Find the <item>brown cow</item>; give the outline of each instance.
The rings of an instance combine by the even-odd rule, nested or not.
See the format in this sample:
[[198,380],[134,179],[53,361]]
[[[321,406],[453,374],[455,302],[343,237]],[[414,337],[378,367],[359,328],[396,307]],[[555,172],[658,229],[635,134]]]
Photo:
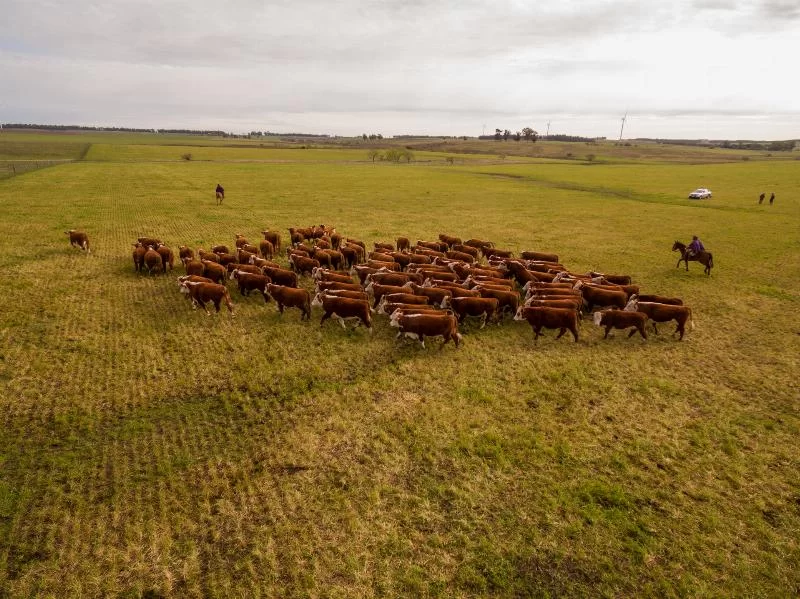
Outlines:
[[232,274],[234,270],[238,270],[252,274],[256,274],[259,275],[263,274],[261,267],[251,264],[230,263],[230,264],[225,265],[226,270],[229,275],[229,279],[233,279]]
[[353,283],[346,283],[335,281],[318,281],[316,284],[316,291],[318,292],[332,290],[363,291],[364,291],[360,285]]
[[149,274],[160,271],[164,271],[163,260],[161,255],[151,246],[149,246],[144,256],[144,263],[148,270]]
[[87,234],[73,229],[65,232],[65,233],[69,238],[70,245],[85,250],[89,253],[89,242]]
[[470,246],[476,248],[480,250],[483,247],[494,247],[494,243],[490,241],[486,241],[477,239],[471,239],[464,241],[464,245]]
[[491,320],[498,312],[499,302],[496,298],[470,297],[452,297],[444,300],[443,307],[448,308],[452,308],[458,318],[460,324],[466,316],[480,317],[482,320],[480,329],[485,327],[487,320]]
[[523,306],[518,309],[514,318],[516,320],[527,320],[535,333],[535,341],[540,336],[542,328],[559,329],[559,333],[555,339],[559,339],[568,329],[573,335],[575,342],[579,341],[578,328],[579,322],[578,313],[575,309],[546,306]]
[[636,299],[631,299],[625,309],[627,311],[635,311],[645,313],[653,324],[654,331],[658,334],[657,325],[658,322],[668,322],[672,320],[676,321],[677,325],[673,334],[679,333],[679,339],[682,340],[685,332],[685,326],[688,320],[692,331],[694,327],[691,308],[686,306],[647,302],[640,301]]
[[382,272],[376,272],[371,274],[367,275],[366,280],[369,282],[374,282],[387,285],[396,285],[401,286],[410,281],[416,282],[420,285],[423,280],[422,276],[412,273]]
[[160,239],[147,237],[140,237],[136,240],[140,243],[145,247],[150,246],[156,247],[163,242]]
[[193,259],[188,261],[184,264],[185,270],[187,275],[197,275],[201,276],[205,273],[205,268],[203,264],[200,260]]
[[476,261],[479,257],[480,253],[478,249],[467,245],[459,244],[454,244],[451,249],[455,251],[470,254]]
[[275,253],[275,249],[272,243],[265,239],[259,242],[259,250],[264,259],[272,259]]
[[312,277],[316,280],[331,281],[335,281],[349,283],[353,283],[352,275],[344,271],[335,271],[322,268],[312,270]]
[[179,258],[181,262],[185,265],[187,261],[193,260],[195,255],[193,250],[186,246],[179,246]]
[[404,237],[398,237],[396,241],[396,246],[398,251],[409,251],[410,247],[410,242],[408,238]]
[[192,282],[187,280],[181,283],[181,292],[189,294],[189,296],[195,309],[201,305],[208,315],[211,315],[206,305],[209,301],[213,302],[217,313],[219,313],[221,301],[224,300],[229,311],[234,314],[233,304],[226,286],[213,283]]
[[345,323],[345,319],[351,319],[356,318],[362,323],[371,331],[372,329],[370,310],[368,301],[334,296],[323,294],[321,299],[321,303],[324,313],[320,322],[321,327],[329,317],[334,317],[338,319],[343,328],[346,328]]
[[502,314],[507,307],[512,314],[516,314],[520,301],[520,294],[515,291],[493,289],[482,286],[475,287],[483,298],[493,298],[497,299],[499,303],[498,308],[498,318],[502,318]]
[[341,290],[333,289],[329,289],[327,290],[316,293],[315,298],[312,302],[312,306],[320,306],[322,303],[315,303],[315,301],[321,302],[321,295],[328,295],[338,297],[342,297],[361,300],[365,301],[369,301],[369,297],[366,292],[362,291]]
[[547,262],[558,263],[559,261],[559,255],[532,251],[523,251],[520,255],[521,258],[525,260],[534,260]]
[[267,284],[266,291],[276,302],[279,311],[282,316],[285,307],[296,307],[302,311],[301,320],[309,320],[311,315],[311,304],[310,295],[308,291],[304,289],[300,289],[273,284]]
[[211,279],[216,283],[224,282],[227,272],[226,268],[215,262],[207,260],[201,260],[204,267],[204,271],[203,276]]
[[409,288],[416,295],[426,296],[432,304],[442,305],[446,297],[452,297],[453,295],[452,291],[448,289],[431,287],[426,287],[418,285],[412,282],[408,282],[402,287]]
[[306,273],[311,275],[314,269],[320,267],[320,262],[316,259],[303,257],[298,254],[294,254],[289,258],[289,262],[298,273],[302,275]]
[[144,266],[144,257],[147,251],[147,249],[142,244],[137,242],[134,247],[132,254],[135,270],[136,272],[140,272]]
[[589,272],[589,276],[593,278],[599,277],[603,278],[610,283],[621,285],[631,285],[632,281],[631,277],[627,275],[612,275],[596,272]]
[[460,238],[451,236],[444,234],[439,234],[439,240],[447,244],[447,245],[451,250],[454,245],[461,245],[462,241]]
[[623,309],[628,302],[627,294],[623,291],[597,288],[592,286],[584,285],[581,280],[576,284],[575,289],[580,291],[587,306],[587,312],[591,312],[594,305],[605,307],[613,307]]
[[164,271],[166,272],[168,264],[170,270],[174,270],[174,253],[170,248],[163,244],[159,244],[156,248],[156,250],[162,258]]
[[635,299],[642,302],[657,303],[673,305],[677,305],[678,306],[683,305],[683,301],[679,298],[658,295],[650,294],[639,294],[641,295],[631,296],[629,301]]
[[249,244],[249,242],[244,236],[240,234],[236,234],[235,237],[235,248],[240,249],[244,246]]
[[249,295],[250,291],[255,290],[259,291],[263,296],[265,303],[268,303],[269,297],[266,291],[266,287],[271,281],[267,276],[260,274],[255,274],[249,273],[236,269],[231,273],[231,278],[237,280],[238,287],[241,295],[245,296]]
[[457,348],[463,336],[458,332],[457,318],[450,314],[410,314],[400,311],[396,311],[391,316],[390,325],[399,329],[397,337],[406,336],[418,339],[424,349],[424,337],[443,336],[443,341],[440,350],[452,339]]
[[212,253],[219,254],[229,254],[230,250],[228,246],[220,244],[216,245],[214,245],[211,249]]
[[[371,282],[367,285],[365,291],[368,293],[372,293],[374,299],[373,308],[377,308],[380,301],[385,294],[394,293],[404,293],[408,290],[404,286],[390,285],[384,285],[379,283]],[[412,282],[407,284],[413,284]]]
[[411,305],[424,305],[429,304],[429,298],[421,295],[416,295],[412,293],[405,293],[409,290],[403,288],[403,291],[398,293],[387,293],[382,296],[381,302],[386,303],[403,303]]
[[218,254],[214,252],[209,252],[201,248],[198,248],[197,253],[200,259],[214,262],[219,263],[220,261]]
[[445,253],[447,257],[454,260],[458,260],[469,264],[473,263],[476,259],[472,254],[454,250],[449,250]]
[[628,335],[628,339],[635,334],[637,330],[644,339],[648,339],[645,327],[648,317],[644,312],[619,310],[613,309],[600,310],[594,314],[594,321],[595,325],[605,327],[604,339],[608,337],[609,332],[612,328],[619,329],[625,329],[634,327]]
[[281,235],[277,232],[267,229],[261,232],[264,236],[264,239],[270,242],[273,246],[274,250],[276,253],[281,251]]
[[279,285],[295,288],[297,287],[297,275],[292,271],[280,268],[276,268],[271,266],[265,266],[261,269],[263,274],[269,277],[275,283]]

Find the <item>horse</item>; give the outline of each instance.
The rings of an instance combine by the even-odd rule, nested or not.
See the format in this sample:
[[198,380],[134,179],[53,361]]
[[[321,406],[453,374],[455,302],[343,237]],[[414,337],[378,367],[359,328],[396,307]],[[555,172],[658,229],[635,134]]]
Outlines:
[[680,250],[681,256],[677,263],[676,268],[679,268],[681,261],[685,262],[686,270],[688,273],[688,261],[697,261],[705,266],[704,273],[710,276],[711,268],[714,266],[712,253],[705,251],[700,251],[698,254],[690,255],[686,245],[679,241],[675,241],[672,247],[672,251]]
[[217,191],[216,194],[216,203],[217,205],[221,205],[223,201],[224,197],[224,196],[223,192]]

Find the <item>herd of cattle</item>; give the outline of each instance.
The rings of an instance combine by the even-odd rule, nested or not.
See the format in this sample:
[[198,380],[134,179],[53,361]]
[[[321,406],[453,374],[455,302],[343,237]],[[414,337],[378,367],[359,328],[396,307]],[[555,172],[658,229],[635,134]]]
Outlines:
[[[283,254],[280,234],[266,229],[256,246],[237,233],[233,246],[217,245],[207,250],[181,246],[177,252],[186,274],[178,278],[179,290],[188,297],[195,309],[202,306],[209,315],[208,304],[212,303],[218,313],[223,301],[232,315],[235,309],[226,283],[234,280],[242,297],[256,291],[267,302],[274,299],[281,314],[285,308],[298,308],[302,319],[310,320],[312,307],[322,307],[321,325],[329,318],[337,318],[343,327],[349,319],[372,330],[372,314],[388,314],[390,325],[399,329],[398,335],[418,339],[424,347],[424,337],[443,336],[443,345],[452,339],[457,346],[462,338],[458,327],[467,318],[479,318],[481,329],[489,322],[500,323],[507,314],[530,323],[537,340],[543,329],[558,329],[557,339],[569,331],[577,343],[583,316],[590,315],[596,325],[605,328],[605,339],[612,329],[630,329],[629,338],[637,332],[646,340],[648,321],[657,334],[657,324],[675,320],[676,332],[682,340],[687,323],[693,328],[692,312],[679,298],[642,294],[629,276],[595,272],[575,273],[566,268],[555,254],[525,250],[516,258],[511,251],[496,248],[492,242],[475,239],[464,240],[441,233],[438,241],[418,241],[413,245],[404,236],[391,243],[375,243],[371,252],[361,240],[343,237],[332,227],[289,228],[290,242],[285,251],[288,268],[274,261]],[[172,271],[176,262],[173,251],[156,238],[140,237],[134,245],[133,260],[136,271],[154,273]]]

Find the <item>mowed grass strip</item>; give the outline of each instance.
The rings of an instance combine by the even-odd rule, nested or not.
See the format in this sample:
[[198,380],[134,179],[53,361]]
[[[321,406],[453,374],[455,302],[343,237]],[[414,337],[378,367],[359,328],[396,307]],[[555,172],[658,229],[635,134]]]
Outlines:
[[[0,214],[7,225],[0,255],[6,305],[0,316],[0,378],[4,419],[0,447],[0,523],[4,591],[11,595],[55,594],[203,596],[262,595],[289,596],[786,595],[798,589],[797,350],[797,200],[787,196],[779,214],[756,209],[719,210],[591,192],[593,184],[616,189],[618,177],[582,179],[587,167],[563,168],[556,180],[581,183],[584,189],[565,189],[511,177],[488,177],[468,167],[372,164],[73,163],[0,183]],[[192,311],[171,276],[145,277],[133,272],[130,243],[140,235],[156,235],[173,247],[231,243],[236,232],[257,240],[260,229],[332,222],[342,233],[368,241],[434,239],[439,232],[492,239],[502,248],[555,250],[569,267],[629,273],[648,291],[678,295],[693,307],[697,328],[678,344],[665,328],[646,342],[619,335],[608,341],[586,320],[580,344],[547,336],[535,343],[528,324],[508,321],[482,330],[468,323],[463,348],[422,349],[410,342],[397,342],[385,319],[376,318],[376,331],[342,330],[336,323],[301,323],[296,310],[279,317],[273,304],[232,291],[237,317]],[[676,269],[671,242],[698,232],[715,255],[713,277]],[[94,250],[88,256],[68,246],[64,230],[86,229]],[[730,176],[742,181],[761,176],[753,164],[740,164]],[[213,188],[220,181],[226,188],[225,205],[214,207]],[[675,180],[691,179],[682,166],[673,166]],[[796,170],[774,175],[789,187]]]

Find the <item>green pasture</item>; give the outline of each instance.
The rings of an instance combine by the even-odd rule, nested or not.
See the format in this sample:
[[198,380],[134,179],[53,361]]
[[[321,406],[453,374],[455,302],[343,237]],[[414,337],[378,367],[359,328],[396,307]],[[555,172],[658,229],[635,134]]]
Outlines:
[[[271,156],[263,162],[241,157],[242,148],[192,149],[198,160],[180,161],[181,148],[95,143],[85,160],[0,180],[2,306],[0,317],[0,589],[5,596],[330,597],[795,596],[800,590],[800,464],[797,372],[800,347],[800,162],[626,165],[436,161],[396,165],[366,162],[365,151],[335,150],[306,162],[309,150],[246,149]],[[181,269],[162,277],[134,273],[130,245],[140,235],[157,235],[173,248],[231,242],[237,232],[257,241],[260,231],[321,223],[365,242],[436,238],[438,233],[491,239],[501,248],[554,251],[569,268],[631,274],[644,291],[679,296],[692,308],[696,327],[679,343],[664,325],[646,341],[618,333],[608,340],[586,319],[577,344],[550,331],[536,342],[527,323],[465,324],[462,348],[397,341],[385,318],[376,314],[374,332],[319,323],[319,310],[308,324],[230,286],[237,315],[193,312],[174,282]],[[671,242],[699,234],[716,258],[711,278],[696,263],[677,270]],[[68,246],[65,229],[85,229],[92,245],[89,256]],[[689,202],[687,192],[704,184],[715,192],[710,201]],[[776,192],[775,206],[756,206],[758,192]],[[216,207],[212,191],[219,181],[227,189],[224,206]]]

